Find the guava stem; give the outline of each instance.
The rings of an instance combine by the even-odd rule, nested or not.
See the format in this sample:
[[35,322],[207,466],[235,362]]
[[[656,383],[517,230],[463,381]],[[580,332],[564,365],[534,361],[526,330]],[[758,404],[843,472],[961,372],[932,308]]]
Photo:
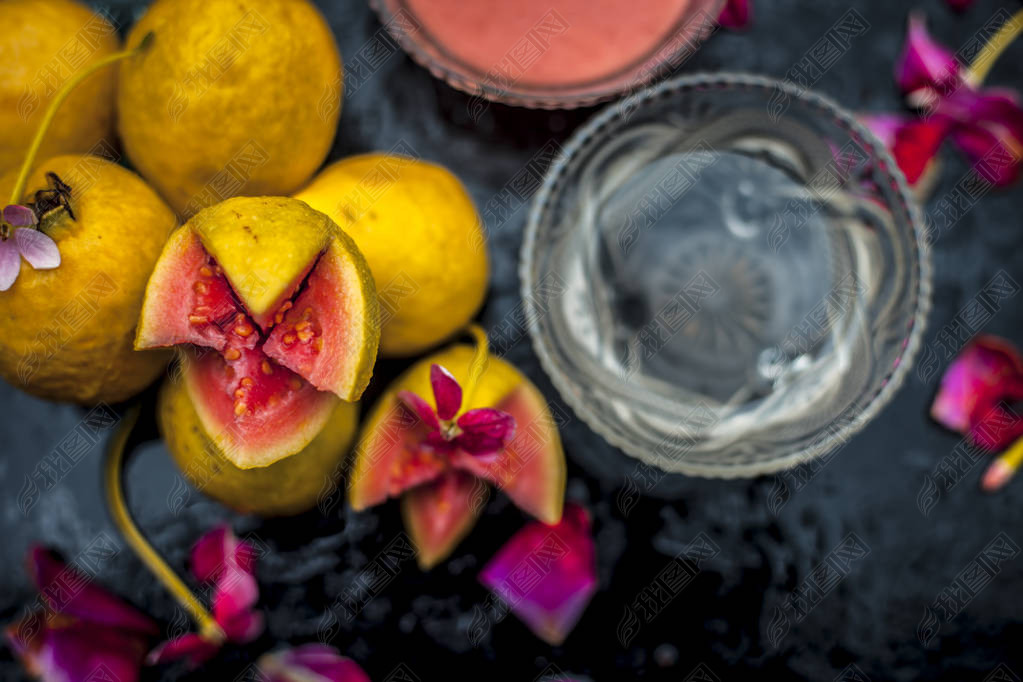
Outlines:
[[224,641],[224,632],[187,586],[153,548],[139,530],[128,509],[123,490],[123,465],[126,445],[132,431],[138,420],[141,409],[137,403],[124,416],[108,447],[104,464],[104,477],[108,507],[115,524],[128,544],[145,566],[191,616],[198,626],[202,638],[212,641]]
[[118,52],[107,56],[94,63],[64,83],[50,103],[30,145],[12,192],[9,204],[17,204],[20,200],[44,137],[62,103],[76,86],[93,74],[108,65],[139,53],[146,49],[151,41],[151,32],[134,48]]
[[462,411],[468,408],[480,377],[486,367],[489,357],[489,342],[486,332],[478,325],[470,322],[465,329],[465,333],[473,337],[476,345],[475,353],[469,368],[469,375],[465,386],[463,390]]
[[974,59],[965,77],[972,86],[977,87],[982,83],[998,58],[1023,30],[1023,9],[1016,12],[1009,20],[1005,22],[984,46]]

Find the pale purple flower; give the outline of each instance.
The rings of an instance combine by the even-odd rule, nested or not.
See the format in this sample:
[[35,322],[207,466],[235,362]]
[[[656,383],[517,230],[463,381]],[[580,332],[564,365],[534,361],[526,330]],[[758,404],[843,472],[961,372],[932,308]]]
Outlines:
[[0,291],[6,291],[14,284],[20,272],[22,257],[35,269],[50,269],[58,267],[61,261],[59,250],[55,242],[48,236],[36,229],[37,219],[34,212],[28,207],[13,204],[5,207],[2,213],[4,225],[15,228],[0,241]]

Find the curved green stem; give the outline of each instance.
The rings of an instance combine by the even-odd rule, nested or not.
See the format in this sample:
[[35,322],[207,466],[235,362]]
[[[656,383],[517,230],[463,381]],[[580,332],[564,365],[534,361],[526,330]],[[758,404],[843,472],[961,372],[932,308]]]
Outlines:
[[19,202],[28,180],[29,175],[45,135],[62,103],[75,87],[94,73],[108,65],[134,55],[146,49],[151,41],[154,34],[150,33],[134,48],[109,55],[95,62],[65,82],[50,103],[30,145],[12,192],[9,204],[15,204]]
[[966,75],[966,80],[975,87],[979,86],[984,80],[997,59],[1023,30],[1023,9],[1016,12],[1010,19],[1003,24],[995,34],[984,46],[974,59]]
[[475,342],[475,353],[469,368],[469,375],[463,391],[462,411],[466,410],[471,404],[471,400],[479,379],[487,365],[489,358],[489,344],[486,332],[478,325],[473,322],[466,326],[465,331],[468,335],[472,336]]
[[108,447],[107,454],[104,464],[104,479],[108,506],[114,522],[129,545],[146,567],[191,616],[197,624],[201,636],[212,641],[221,641],[225,638],[224,632],[187,586],[145,539],[132,518],[125,499],[122,482],[123,466],[126,445],[140,414],[140,407],[137,403],[124,416]]

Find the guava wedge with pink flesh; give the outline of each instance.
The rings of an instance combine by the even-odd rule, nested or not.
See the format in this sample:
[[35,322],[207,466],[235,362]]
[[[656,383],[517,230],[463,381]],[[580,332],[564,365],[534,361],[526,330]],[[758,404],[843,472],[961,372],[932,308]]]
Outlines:
[[258,348],[241,350],[234,360],[226,360],[224,355],[212,350],[187,349],[182,354],[184,384],[200,420],[212,441],[240,468],[266,466],[302,449],[318,434],[335,408],[338,400],[333,394],[316,390],[310,383],[270,359]]
[[317,435],[339,399],[357,401],[370,379],[379,337],[378,308],[372,276],[357,246],[330,219],[295,199],[239,196],[203,210],[170,237],[150,279],[137,329],[136,349],[185,345],[181,366],[188,391],[205,432],[238,468],[265,466],[301,450]]
[[486,500],[476,497],[480,493],[479,482],[472,475],[462,471],[447,471],[429,483],[412,488],[402,497],[401,506],[403,521],[417,549],[417,562],[421,568],[428,569],[446,557],[475,524]]

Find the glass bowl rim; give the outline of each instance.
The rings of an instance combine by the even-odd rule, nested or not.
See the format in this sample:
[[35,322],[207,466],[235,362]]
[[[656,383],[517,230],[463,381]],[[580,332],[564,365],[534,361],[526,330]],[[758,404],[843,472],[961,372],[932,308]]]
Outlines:
[[531,203],[519,256],[520,295],[523,301],[526,323],[534,350],[544,370],[561,397],[590,429],[627,455],[666,472],[711,478],[751,477],[780,472],[817,458],[831,450],[836,442],[845,443],[872,421],[892,400],[903,384],[922,346],[926,321],[932,306],[932,266],[922,210],[909,188],[904,175],[883,144],[847,110],[829,97],[786,81],[744,72],[700,72],[666,79],[630,95],[629,108],[639,108],[666,94],[697,88],[758,88],[766,92],[779,91],[807,106],[823,111],[836,123],[865,141],[887,177],[891,181],[908,216],[915,247],[911,254],[918,272],[915,307],[908,334],[898,358],[864,407],[821,442],[817,439],[791,453],[760,462],[734,465],[714,465],[686,462],[684,457],[669,469],[664,463],[602,423],[600,417],[573,391],[578,382],[568,376],[552,358],[540,328],[540,313],[531,294],[539,223],[553,191],[570,160],[602,133],[600,129],[619,113],[619,102],[608,104],[572,133],[548,169]]
[[[369,4],[389,36],[396,41],[412,59],[436,78],[471,96],[502,104],[532,109],[567,110],[595,105],[630,91],[639,91],[664,74],[664,66],[690,48],[683,44],[650,68],[644,68],[670,41],[662,41],[645,56],[633,61],[623,73],[575,85],[552,86],[549,90],[514,87],[507,89],[489,85],[472,72],[455,68],[453,60],[443,61],[433,54],[417,40],[402,31],[394,31],[389,28],[393,15],[391,2],[400,0],[369,0]],[[709,32],[698,41],[697,49],[719,29],[716,18],[709,27]],[[726,0],[707,0],[716,3],[719,11],[725,6]]]

